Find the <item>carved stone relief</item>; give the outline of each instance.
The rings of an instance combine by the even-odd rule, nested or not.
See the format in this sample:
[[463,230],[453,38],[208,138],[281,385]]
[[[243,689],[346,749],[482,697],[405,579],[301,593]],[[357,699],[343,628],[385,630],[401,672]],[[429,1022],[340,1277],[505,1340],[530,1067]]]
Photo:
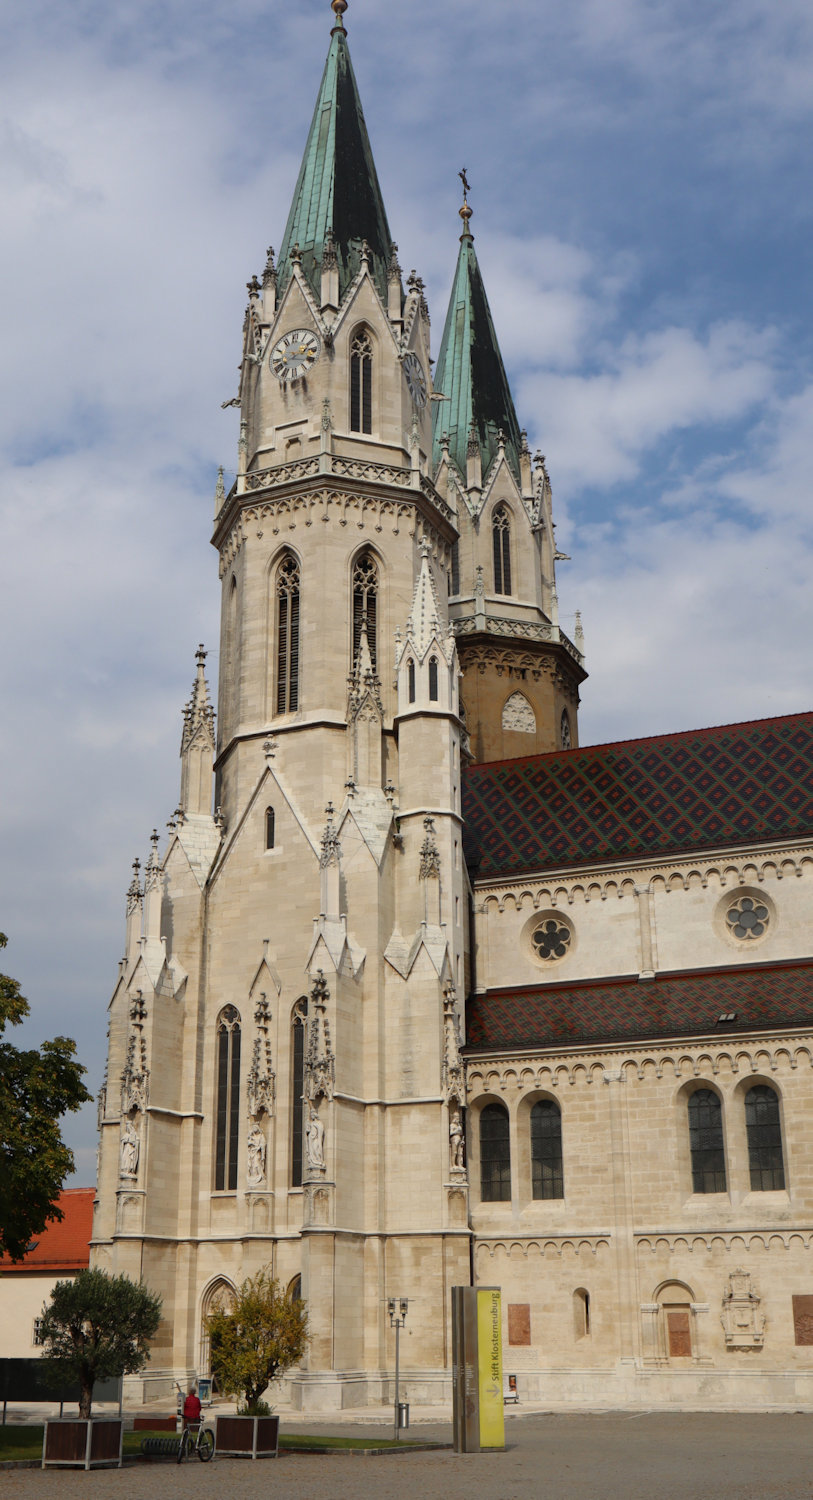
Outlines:
[[723,1296],[722,1313],[721,1319],[724,1331],[726,1346],[732,1348],[761,1348],[764,1341],[765,1316],[761,1311],[761,1299],[751,1287],[751,1276],[740,1267],[729,1274],[729,1287]]
[[536,719],[531,705],[527,699],[521,692],[517,691],[508,698],[503,708],[502,717],[502,729],[508,731],[535,734],[536,730]]

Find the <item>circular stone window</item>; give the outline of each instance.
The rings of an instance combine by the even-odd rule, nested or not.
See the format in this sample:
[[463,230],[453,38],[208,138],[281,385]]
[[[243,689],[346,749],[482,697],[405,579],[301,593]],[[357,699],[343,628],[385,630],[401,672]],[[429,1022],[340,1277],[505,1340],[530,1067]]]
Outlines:
[[762,937],[767,931],[770,920],[769,908],[757,898],[745,895],[739,898],[727,908],[725,921],[730,935],[742,942],[752,941]]
[[559,917],[547,916],[532,929],[530,936],[531,945],[534,955],[544,962],[551,962],[564,958],[569,952],[573,936],[571,926]]

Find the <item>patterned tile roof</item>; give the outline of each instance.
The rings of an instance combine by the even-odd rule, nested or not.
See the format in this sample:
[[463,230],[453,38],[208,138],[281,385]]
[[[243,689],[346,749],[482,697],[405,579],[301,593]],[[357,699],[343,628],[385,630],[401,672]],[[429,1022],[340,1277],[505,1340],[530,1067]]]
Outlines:
[[696,849],[813,835],[813,712],[596,746],[469,767],[462,780],[466,855],[476,877],[517,876],[549,867],[684,853]]
[[58,1273],[86,1269],[89,1264],[89,1242],[92,1229],[93,1207],[96,1189],[90,1188],[63,1189],[56,1201],[63,1214],[63,1219],[49,1221],[41,1233],[34,1236],[29,1249],[21,1262],[13,1263],[7,1256],[0,1257],[0,1267],[3,1273]]
[[[482,1052],[717,1033],[721,1035],[790,1026],[813,1027],[813,962],[657,976],[653,981],[627,979],[568,986],[550,985],[493,990],[485,995],[475,995],[467,1002],[466,1056]],[[719,1016],[734,1013],[737,1021],[720,1025]]]

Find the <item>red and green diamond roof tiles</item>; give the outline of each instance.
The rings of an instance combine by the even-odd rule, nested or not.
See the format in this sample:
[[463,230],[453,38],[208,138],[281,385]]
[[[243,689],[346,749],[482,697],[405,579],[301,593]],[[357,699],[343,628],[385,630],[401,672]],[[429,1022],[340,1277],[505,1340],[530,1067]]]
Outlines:
[[813,833],[813,712],[620,742],[469,767],[462,782],[466,856],[475,879],[522,877],[544,869],[685,854],[691,851],[811,837]]

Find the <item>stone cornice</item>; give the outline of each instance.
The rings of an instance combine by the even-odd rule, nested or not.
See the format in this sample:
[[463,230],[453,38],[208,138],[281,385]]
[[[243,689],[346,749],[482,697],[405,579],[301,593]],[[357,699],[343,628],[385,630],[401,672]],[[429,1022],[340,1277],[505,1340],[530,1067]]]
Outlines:
[[789,1071],[813,1068],[813,1029],[803,1032],[798,1027],[724,1037],[704,1035],[687,1042],[686,1038],[631,1045],[621,1042],[589,1047],[567,1046],[489,1051],[488,1056],[464,1056],[469,1099],[488,1093],[506,1092],[509,1086],[518,1092],[567,1086],[643,1081],[651,1068],[658,1079],[668,1070],[670,1078],[677,1080],[717,1076],[723,1063],[733,1076],[776,1073],[781,1065]]
[[718,880],[721,888],[745,882],[745,871],[753,869],[758,883],[762,883],[770,870],[772,878],[802,877],[804,865],[813,866],[813,844],[802,845],[796,840],[770,842],[758,847],[751,845],[734,852],[730,846],[717,850],[695,851],[666,860],[661,857],[648,860],[597,862],[593,868],[568,871],[567,867],[540,870],[538,874],[519,877],[493,877],[475,881],[475,893],[482,896],[483,907],[495,901],[502,912],[508,898],[518,907],[527,900],[533,906],[549,904],[555,907],[561,900],[572,906],[577,897],[584,901],[636,895],[636,887],[652,883],[663,886],[666,894],[675,889],[685,889],[688,881],[696,877],[704,888],[710,879]]
[[224,513],[212,541],[219,551],[221,578],[252,532],[260,540],[267,526],[274,536],[295,530],[297,526],[311,527],[315,522],[345,527],[351,524],[361,531],[368,527],[379,534],[387,523],[396,536],[403,525],[410,537],[427,538],[445,570],[451,565],[451,545],[456,535],[450,519],[440,514],[420,490],[384,492],[377,486],[329,488],[308,486],[303,489],[297,486],[282,495],[243,495]]

